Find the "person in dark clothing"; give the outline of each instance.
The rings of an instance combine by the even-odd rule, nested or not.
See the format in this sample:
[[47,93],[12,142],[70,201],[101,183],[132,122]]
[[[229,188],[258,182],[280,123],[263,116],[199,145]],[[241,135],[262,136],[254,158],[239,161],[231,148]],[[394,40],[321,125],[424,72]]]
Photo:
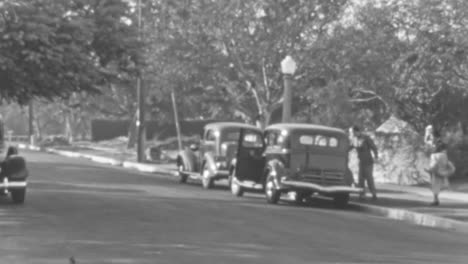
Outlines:
[[[378,151],[376,146],[373,140],[369,136],[362,133],[361,129],[357,126],[353,126],[351,130],[352,134],[351,147],[350,149],[354,148],[357,152],[359,161],[359,186],[364,189],[366,181],[370,192],[372,193],[373,200],[377,200],[377,193],[374,181],[373,175],[373,171],[374,159],[378,159]],[[360,197],[362,198],[366,195],[363,192]],[[373,152],[374,156],[371,156]]]

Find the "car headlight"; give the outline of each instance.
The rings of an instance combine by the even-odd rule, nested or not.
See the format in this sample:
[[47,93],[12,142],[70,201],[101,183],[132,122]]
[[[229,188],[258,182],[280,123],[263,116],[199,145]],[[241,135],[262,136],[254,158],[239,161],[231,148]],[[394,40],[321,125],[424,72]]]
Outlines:
[[222,143],[224,144],[221,144],[221,156],[226,156],[227,154],[227,147],[228,147],[226,143]]

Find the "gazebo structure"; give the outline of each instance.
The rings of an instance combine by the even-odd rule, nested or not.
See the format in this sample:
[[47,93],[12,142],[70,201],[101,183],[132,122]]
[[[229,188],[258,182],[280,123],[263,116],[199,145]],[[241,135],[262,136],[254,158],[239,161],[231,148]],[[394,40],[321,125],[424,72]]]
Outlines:
[[376,129],[375,134],[376,143],[381,154],[379,160],[376,165],[376,172],[377,170],[381,181],[402,184],[413,184],[427,181],[428,175],[424,172],[424,168],[429,163],[421,147],[423,142],[423,138],[417,132],[410,124],[392,115],[389,119]]

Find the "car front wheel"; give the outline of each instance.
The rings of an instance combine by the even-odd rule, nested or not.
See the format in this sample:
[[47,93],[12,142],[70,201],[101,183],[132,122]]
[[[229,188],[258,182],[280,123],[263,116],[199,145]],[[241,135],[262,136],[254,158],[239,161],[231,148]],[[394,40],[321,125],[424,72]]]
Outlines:
[[230,187],[232,194],[238,197],[244,196],[243,195],[244,191],[242,186],[239,185],[239,184],[235,178],[235,170],[234,168],[230,177]]
[[265,187],[265,192],[266,198],[268,203],[273,204],[277,204],[279,201],[281,193],[276,189],[273,177],[269,177],[266,182]]
[[214,180],[210,177],[210,172],[206,165],[203,167],[202,174],[202,185],[204,189],[210,189],[212,188],[214,184]]
[[179,182],[182,183],[186,183],[187,181],[188,175],[184,173],[185,169],[184,165],[182,164],[184,163],[179,163],[178,166],[178,170]]
[[26,190],[26,188],[23,189],[11,190],[11,196],[14,203],[19,204],[23,204],[25,200]]

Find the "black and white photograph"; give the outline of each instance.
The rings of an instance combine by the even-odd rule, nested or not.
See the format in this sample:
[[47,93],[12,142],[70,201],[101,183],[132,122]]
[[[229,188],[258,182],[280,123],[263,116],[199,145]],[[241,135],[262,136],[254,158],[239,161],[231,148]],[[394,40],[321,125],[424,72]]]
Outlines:
[[0,264],[251,264],[468,264],[468,0],[0,0]]

